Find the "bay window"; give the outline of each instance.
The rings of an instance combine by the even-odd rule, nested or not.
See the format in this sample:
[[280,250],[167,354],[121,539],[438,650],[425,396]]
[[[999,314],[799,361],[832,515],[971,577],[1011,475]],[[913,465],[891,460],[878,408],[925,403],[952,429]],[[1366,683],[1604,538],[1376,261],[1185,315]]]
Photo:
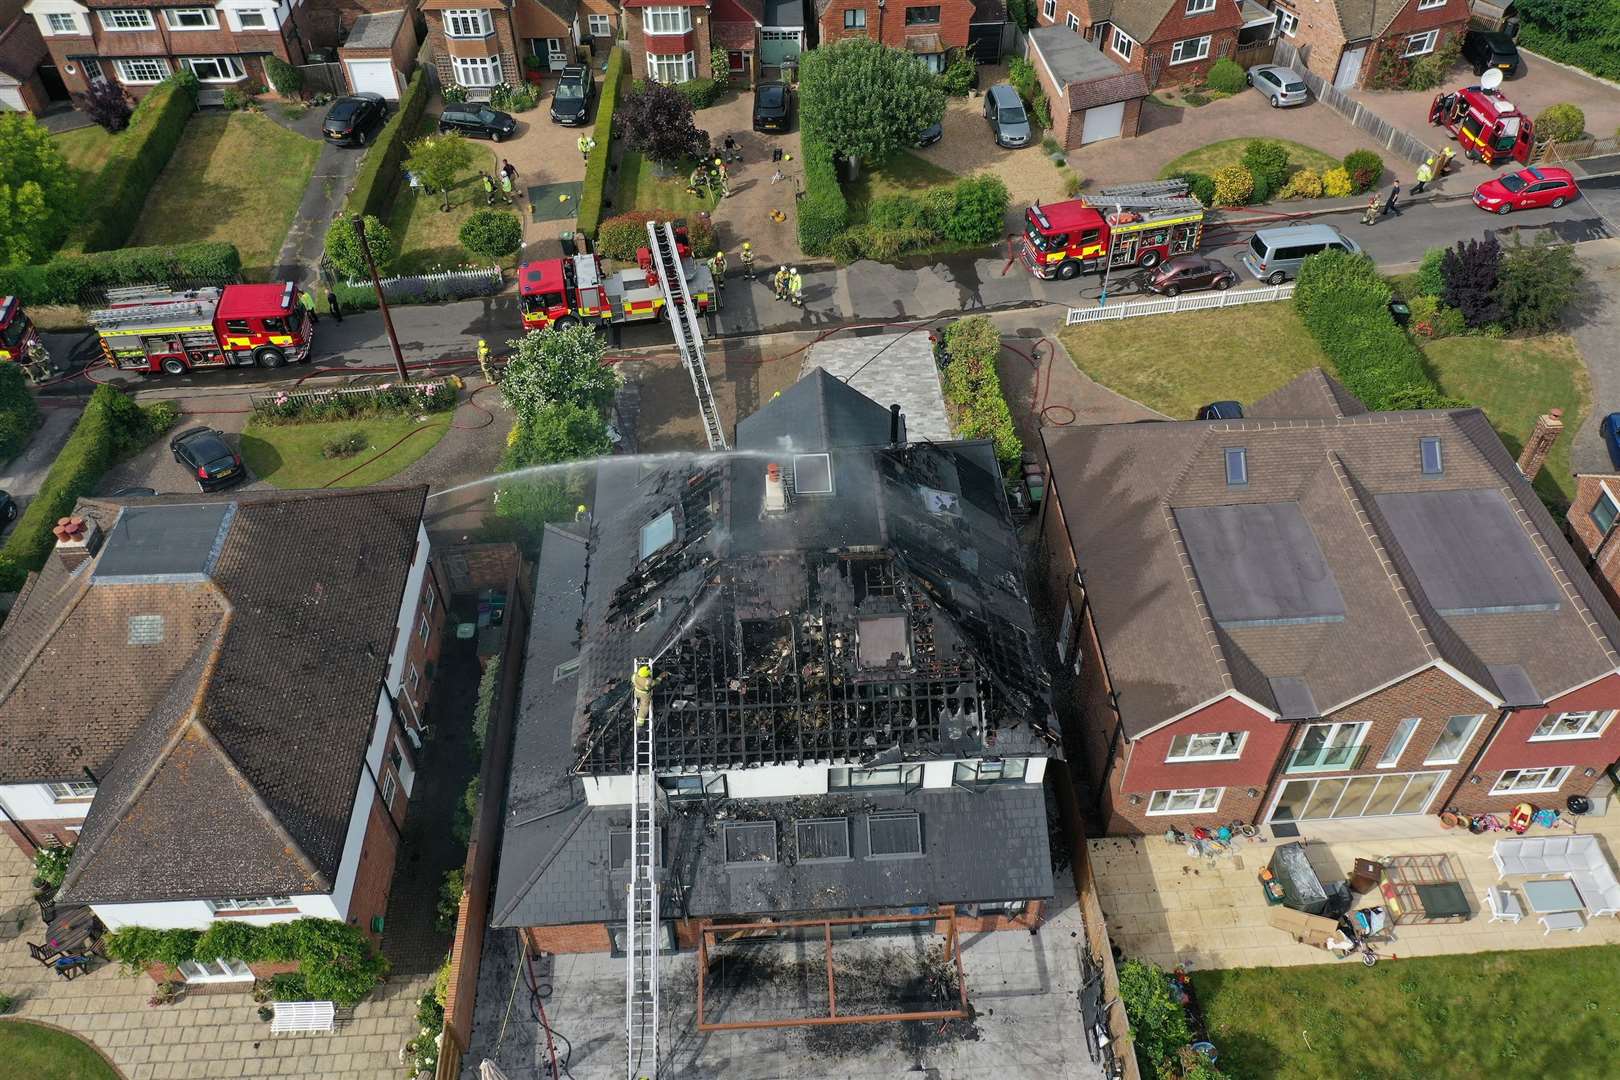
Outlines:
[[695,53],[688,52],[683,55],[665,56],[647,53],[647,72],[650,79],[662,83],[681,83],[695,78]]
[[444,11],[443,20],[446,36],[451,38],[468,39],[482,38],[492,33],[492,25],[487,11],[476,9],[457,9]]
[[499,57],[476,57],[470,58],[452,57],[452,65],[455,78],[459,86],[477,88],[497,86],[503,81],[501,63]]
[[692,30],[691,12],[688,7],[649,7],[644,9],[643,24],[645,34],[663,35],[687,33]]
[[245,69],[237,57],[205,57],[183,58],[179,62],[189,70],[202,82],[235,82],[245,78]]

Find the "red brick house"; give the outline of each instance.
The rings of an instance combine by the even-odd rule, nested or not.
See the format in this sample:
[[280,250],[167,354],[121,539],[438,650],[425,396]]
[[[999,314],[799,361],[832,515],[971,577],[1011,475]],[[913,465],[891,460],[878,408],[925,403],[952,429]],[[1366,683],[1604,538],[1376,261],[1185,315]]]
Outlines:
[[1200,80],[1217,59],[1232,56],[1246,20],[1238,0],[1040,0],[1037,16],[1038,26],[1061,26],[1076,33],[1128,69],[1143,73],[1149,91],[1165,84]]
[[[26,111],[38,116],[45,111],[52,98],[51,90],[41,72],[42,66],[51,58],[34,19],[23,12],[22,0],[0,0],[0,111]],[[48,69],[46,73],[55,81],[58,97],[64,92],[54,72]]]
[[1433,52],[1455,36],[1465,32],[1470,18],[1469,0],[1272,0],[1281,39],[1297,48],[1307,68],[1341,90],[1365,86],[1379,68],[1382,57],[1390,56],[1414,59]]
[[1081,426],[1042,432],[1049,490],[1041,521],[1045,592],[1060,658],[1075,674],[1071,703],[1081,716],[1090,812],[1108,834],[1141,834],[1239,821],[1258,824],[1509,810],[1520,801],[1562,809],[1567,796],[1593,793],[1620,749],[1620,622],[1478,409],[1371,414],[1341,386],[1314,370],[1258,403],[1244,420]]
[[1577,474],[1575,478],[1576,489],[1567,517],[1571,545],[1582,559],[1611,605],[1620,611],[1620,542],[1615,538],[1620,532],[1615,526],[1620,517],[1620,473]]
[[713,77],[712,54],[716,48],[726,51],[728,72],[733,78],[751,82],[757,77],[780,78],[784,64],[794,63],[807,45],[803,0],[675,0],[665,3],[626,0],[623,6],[624,28],[635,76],[670,83]]
[[853,36],[870,37],[894,48],[909,50],[918,55],[933,72],[943,72],[951,50],[969,48],[970,27],[976,20],[976,6],[973,0],[937,0],[927,3],[912,3],[905,0],[881,4],[876,0],[816,0],[817,20],[822,42],[826,43]]

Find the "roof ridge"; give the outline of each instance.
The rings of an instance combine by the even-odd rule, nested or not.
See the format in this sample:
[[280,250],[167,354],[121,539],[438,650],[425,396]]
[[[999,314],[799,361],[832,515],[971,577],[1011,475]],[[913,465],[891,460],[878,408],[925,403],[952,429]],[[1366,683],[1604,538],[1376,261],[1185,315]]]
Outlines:
[[1229,660],[1222,645],[1219,628],[1209,609],[1203,589],[1199,583],[1185,540],[1168,499],[1160,498],[1160,509],[1170,533],[1173,547],[1182,569],[1185,582],[1191,594],[1203,632],[1214,658],[1224,688],[1229,692],[1237,688]]

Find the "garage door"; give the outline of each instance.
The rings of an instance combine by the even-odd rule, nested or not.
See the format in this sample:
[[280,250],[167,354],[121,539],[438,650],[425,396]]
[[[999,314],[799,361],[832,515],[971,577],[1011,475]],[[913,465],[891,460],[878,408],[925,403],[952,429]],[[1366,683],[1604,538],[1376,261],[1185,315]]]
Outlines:
[[20,90],[18,87],[0,87],[0,111],[21,111],[25,109]]
[[372,60],[344,60],[353,92],[375,92],[390,100],[397,100],[399,96],[398,86],[390,61],[386,59]]
[[801,53],[801,33],[796,30],[775,30],[759,29],[759,63],[764,66],[778,66],[787,60],[796,59]]
[[1119,137],[1121,133],[1125,103],[1118,102],[1111,104],[1093,107],[1085,111],[1081,141],[1082,145],[1102,140]]

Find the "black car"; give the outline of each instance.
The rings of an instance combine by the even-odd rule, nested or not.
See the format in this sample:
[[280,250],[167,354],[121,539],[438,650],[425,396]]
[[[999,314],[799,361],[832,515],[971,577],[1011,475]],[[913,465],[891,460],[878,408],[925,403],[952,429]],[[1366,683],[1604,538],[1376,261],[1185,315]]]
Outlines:
[[512,116],[480,103],[447,105],[439,119],[437,128],[440,133],[454,132],[468,137],[487,138],[499,142],[515,133],[517,124]]
[[14,498],[4,490],[0,490],[0,530],[17,518],[19,514],[19,508]]
[[581,66],[564,67],[554,93],[550,116],[554,123],[570,126],[577,126],[587,122],[594,93],[594,82],[588,67]]
[[323,133],[326,139],[340,145],[364,146],[386,119],[386,102],[380,94],[366,92],[338,99],[329,109],[323,125]]
[[1504,78],[1515,76],[1520,69],[1520,57],[1514,41],[1505,34],[1497,32],[1469,31],[1466,35],[1461,50],[1461,55],[1470,65],[1474,74],[1478,76],[1491,69],[1501,70]]
[[788,86],[781,82],[760,82],[755,89],[752,124],[754,131],[788,131],[791,113],[791,92]]
[[197,427],[187,431],[171,440],[170,447],[176,461],[192,470],[200,491],[207,492],[217,490],[246,479],[246,472],[239,454],[231,448],[220,431],[206,427]]
[[920,148],[928,146],[938,142],[942,139],[943,131],[942,122],[937,122],[924,129],[917,137],[916,146]]
[[1219,420],[1242,419],[1244,414],[1241,403],[1229,400],[1209,403],[1198,410],[1197,420]]

